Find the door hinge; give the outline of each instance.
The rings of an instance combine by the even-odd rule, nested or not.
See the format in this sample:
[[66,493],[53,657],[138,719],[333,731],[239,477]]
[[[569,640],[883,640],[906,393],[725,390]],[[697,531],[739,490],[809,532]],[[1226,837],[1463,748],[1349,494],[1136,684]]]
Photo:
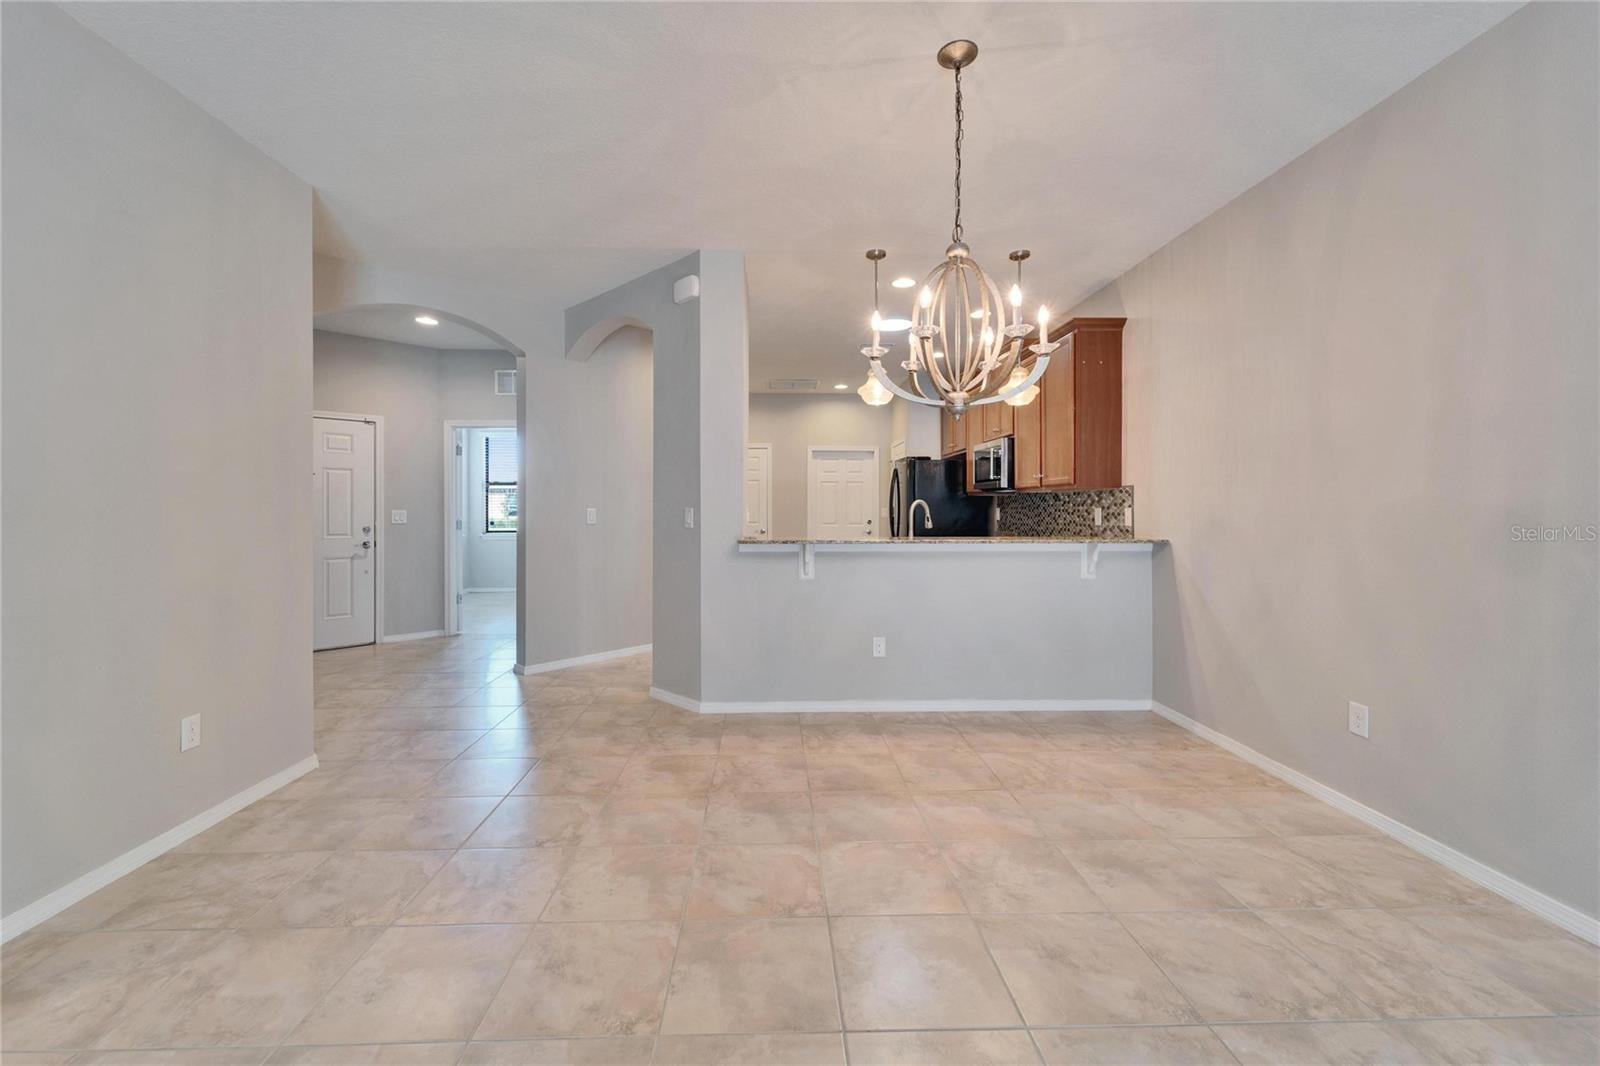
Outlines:
[[458,606],[463,602],[463,597],[461,593],[457,593],[456,598],[456,602]]
[[455,455],[459,456],[463,455],[463,447],[458,443],[455,447]]
[[463,529],[463,523],[461,519],[457,519],[455,522],[455,529],[459,531]]

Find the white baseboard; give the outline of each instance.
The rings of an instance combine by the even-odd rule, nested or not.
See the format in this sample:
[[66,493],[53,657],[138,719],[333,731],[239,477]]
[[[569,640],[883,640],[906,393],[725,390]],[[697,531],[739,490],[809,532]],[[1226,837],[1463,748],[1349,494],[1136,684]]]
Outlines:
[[617,659],[650,652],[652,648],[651,643],[637,646],[616,649],[565,659],[533,664],[514,664],[513,671],[516,675],[526,676]]
[[394,643],[426,639],[445,636],[446,632],[442,629],[401,634],[386,635],[379,639],[379,643]]
[[1600,944],[1600,920],[1556,899],[1310,777],[1283,764],[1157,701],[1152,708],[1159,715],[1232,753],[1268,773],[1355,818],[1473,882],[1589,942]]
[[816,713],[875,712],[879,713],[924,712],[1106,711],[1147,711],[1153,708],[1150,700],[1095,699],[1079,700],[1031,700],[1021,699],[979,700],[947,699],[907,700],[867,699],[859,700],[701,701],[653,686],[650,690],[651,698],[685,709],[705,714]]
[[314,754],[245,789],[33,902],[0,919],[0,942],[9,941],[244,808],[317,768],[319,758]]
[[476,587],[466,588],[462,590],[465,593],[507,593],[516,591],[516,586],[508,587]]

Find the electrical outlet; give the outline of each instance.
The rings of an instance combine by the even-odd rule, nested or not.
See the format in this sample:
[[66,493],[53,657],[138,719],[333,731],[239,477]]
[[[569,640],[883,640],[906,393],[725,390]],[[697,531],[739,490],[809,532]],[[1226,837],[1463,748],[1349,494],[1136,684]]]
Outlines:
[[1104,515],[1103,508],[1098,505],[1093,508],[1093,525],[1098,528],[1102,526],[1104,522]]
[[693,507],[686,507],[684,510],[684,527],[687,529],[695,529],[695,512]]
[[183,718],[180,722],[180,752],[192,749],[200,745],[201,741],[201,717],[199,713]]
[[1132,506],[1125,506],[1123,512],[1123,522],[1130,532],[1132,531],[1134,522],[1133,515],[1133,510]]
[[1350,732],[1364,738],[1369,738],[1369,708],[1365,705],[1351,701],[1348,705],[1348,728]]
[[597,508],[586,508],[586,524],[591,525],[597,525]]
[[391,510],[391,524],[407,524],[408,520],[408,515],[406,510]]
[[872,642],[872,653],[874,658],[882,658],[886,657],[886,638],[882,636],[875,636]]

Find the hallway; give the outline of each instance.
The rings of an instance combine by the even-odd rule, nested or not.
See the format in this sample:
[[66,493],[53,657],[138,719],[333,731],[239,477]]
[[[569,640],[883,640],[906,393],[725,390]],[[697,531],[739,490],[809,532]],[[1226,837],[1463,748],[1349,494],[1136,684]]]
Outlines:
[[460,612],[460,629],[462,637],[475,638],[497,637],[514,641],[516,634],[516,593],[512,591],[478,592],[464,592]]

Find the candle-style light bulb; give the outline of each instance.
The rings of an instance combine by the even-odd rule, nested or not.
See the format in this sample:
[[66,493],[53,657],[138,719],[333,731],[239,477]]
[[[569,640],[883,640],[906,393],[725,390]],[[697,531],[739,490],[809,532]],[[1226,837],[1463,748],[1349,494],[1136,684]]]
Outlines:
[[875,333],[881,331],[882,325],[882,319],[879,311],[874,310],[871,319],[871,328]]
[[1049,317],[1047,308],[1041,304],[1038,314],[1039,343],[1044,344],[1048,343],[1048,325]]
[[933,300],[933,295],[930,287],[924,286],[919,297],[919,303],[922,308],[926,309],[930,308]]
[[1009,297],[1012,308],[1012,325],[1016,326],[1020,324],[1020,309],[1022,302],[1022,293],[1019,285],[1014,284],[1010,291]]

